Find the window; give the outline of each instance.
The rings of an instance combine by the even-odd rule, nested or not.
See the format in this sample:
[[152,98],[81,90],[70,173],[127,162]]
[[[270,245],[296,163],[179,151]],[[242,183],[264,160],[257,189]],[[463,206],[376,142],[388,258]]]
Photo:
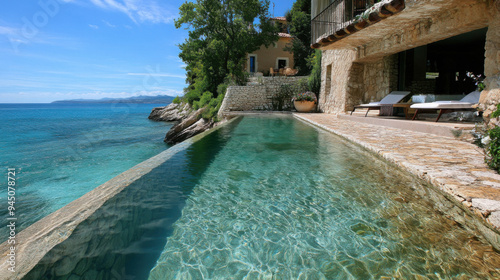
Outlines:
[[288,66],[289,68],[289,58],[287,57],[277,57],[275,61],[275,69],[282,69]]
[[278,69],[285,68],[287,65],[287,60],[282,59],[278,59]]

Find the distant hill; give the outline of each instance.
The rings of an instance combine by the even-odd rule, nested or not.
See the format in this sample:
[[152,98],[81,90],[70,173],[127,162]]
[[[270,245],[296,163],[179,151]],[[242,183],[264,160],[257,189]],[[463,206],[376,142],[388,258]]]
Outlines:
[[156,104],[168,104],[172,102],[175,97],[164,95],[160,95],[156,96],[137,96],[126,98],[113,98],[91,99],[83,99],[63,100],[51,102],[54,103],[91,103],[95,104],[118,103],[127,103]]

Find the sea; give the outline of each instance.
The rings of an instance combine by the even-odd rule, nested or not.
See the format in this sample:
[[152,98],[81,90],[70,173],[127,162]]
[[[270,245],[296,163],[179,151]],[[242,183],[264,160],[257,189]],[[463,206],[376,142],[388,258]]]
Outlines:
[[164,122],[155,122],[148,119],[149,114],[154,107],[164,106],[167,104],[127,104],[123,103],[97,104],[0,104],[0,164],[1,168],[0,199],[0,242],[7,240],[9,232],[7,225],[15,221],[16,233],[139,163],[158,154],[169,147],[163,140],[172,123]]

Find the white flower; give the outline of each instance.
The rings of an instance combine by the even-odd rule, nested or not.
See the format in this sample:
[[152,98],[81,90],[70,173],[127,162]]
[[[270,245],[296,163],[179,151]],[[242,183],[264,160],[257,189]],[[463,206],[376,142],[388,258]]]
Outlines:
[[481,143],[486,146],[490,143],[490,139],[491,140],[489,136],[485,136],[485,137],[481,139]]

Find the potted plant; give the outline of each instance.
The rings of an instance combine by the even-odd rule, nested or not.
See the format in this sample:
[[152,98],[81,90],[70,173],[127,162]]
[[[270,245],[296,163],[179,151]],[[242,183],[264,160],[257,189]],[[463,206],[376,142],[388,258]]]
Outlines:
[[316,95],[312,92],[308,91],[307,92],[296,94],[292,99],[295,109],[299,112],[309,112],[313,110],[315,108],[317,101]]

